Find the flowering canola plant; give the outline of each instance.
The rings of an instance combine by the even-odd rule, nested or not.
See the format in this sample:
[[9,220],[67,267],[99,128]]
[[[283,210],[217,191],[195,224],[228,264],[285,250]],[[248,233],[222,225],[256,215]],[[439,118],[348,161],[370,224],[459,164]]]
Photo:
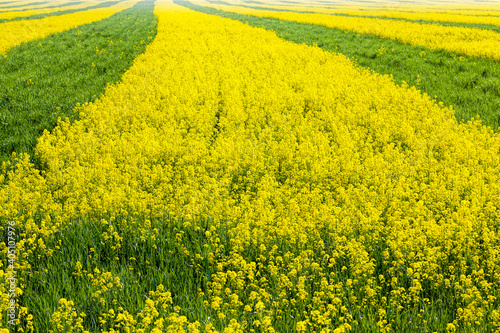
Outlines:
[[[185,219],[184,229],[203,233],[205,252],[192,253],[185,247],[191,241],[181,233],[175,235],[176,244],[200,274],[207,268],[212,274],[203,281],[203,288],[192,293],[203,300],[204,310],[195,321],[181,314],[176,299],[163,284],[150,291],[143,310],[125,309],[119,305],[120,293],[127,293],[120,277],[96,267],[84,272],[80,261],[74,265],[74,277],[91,283],[93,301],[113,307],[98,316],[102,332],[115,332],[126,326],[129,332],[277,332],[286,330],[320,332],[415,330],[500,329],[499,297],[500,283],[500,136],[478,122],[456,124],[452,109],[439,104],[413,87],[395,85],[391,78],[357,67],[342,55],[325,52],[318,48],[284,42],[273,33],[226,19],[193,12],[170,4],[157,6],[158,34],[117,85],[109,86],[105,94],[95,102],[77,107],[79,121],[61,120],[55,129],[41,136],[35,153],[42,167],[36,169],[27,155],[21,155],[13,165],[5,163],[0,174],[0,222],[15,221],[21,237],[16,244],[19,294],[29,282],[29,274],[40,256],[51,257],[56,249],[46,247],[46,240],[70,224],[96,221],[110,224],[103,238],[112,253],[119,253],[125,232],[155,236],[149,222],[167,214]],[[85,313],[69,296],[61,298],[50,320],[53,332],[85,331]],[[8,305],[6,272],[0,267],[1,322]],[[445,307],[447,323],[434,322],[426,313]],[[199,216],[213,217],[213,223],[205,229],[197,222]],[[21,306],[21,315],[29,323],[29,309]],[[219,236],[222,229],[227,231],[227,240]],[[2,242],[2,254],[8,251]]]
[[229,12],[260,17],[274,18],[282,20],[319,25],[331,28],[355,32],[362,34],[370,34],[378,37],[395,40],[404,43],[417,46],[421,46],[431,49],[440,49],[466,56],[475,57],[483,57],[495,60],[500,60],[500,36],[498,32],[476,28],[445,26],[438,24],[422,24],[414,22],[362,17],[352,17],[323,14],[315,14],[288,12],[254,9],[243,7],[211,4],[209,6]]

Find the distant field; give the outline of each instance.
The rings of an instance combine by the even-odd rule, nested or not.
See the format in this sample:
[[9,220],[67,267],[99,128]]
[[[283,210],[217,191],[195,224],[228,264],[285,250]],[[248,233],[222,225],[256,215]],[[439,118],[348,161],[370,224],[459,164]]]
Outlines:
[[378,1],[155,0],[99,1],[0,1],[0,332],[335,332],[500,332],[500,21],[500,2]]

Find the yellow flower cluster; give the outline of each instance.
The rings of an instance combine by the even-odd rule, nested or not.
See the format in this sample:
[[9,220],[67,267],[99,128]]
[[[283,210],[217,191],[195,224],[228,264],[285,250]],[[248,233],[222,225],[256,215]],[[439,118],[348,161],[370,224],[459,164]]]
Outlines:
[[51,323],[54,328],[50,333],[63,333],[78,332],[89,333],[84,328],[82,324],[84,319],[86,315],[83,312],[79,314],[76,310],[74,306],[74,302],[61,298],[59,302],[58,310],[52,314],[51,319]]
[[57,16],[48,17],[35,20],[26,20],[0,23],[0,55],[4,54],[14,47],[26,42],[43,38],[52,34],[65,31],[81,25],[104,19],[118,12],[134,5],[138,0],[128,0],[109,7],[95,9],[79,12]]
[[[147,332],[154,333],[160,333],[164,332],[173,333],[183,333],[187,332],[194,333],[199,333],[200,323],[196,322],[190,324],[185,316],[180,316],[177,312],[172,312],[165,318],[159,318],[159,313],[152,299],[147,299],[144,307],[136,316],[132,315],[127,311],[120,307],[115,310],[111,309],[104,313],[99,318],[100,332],[107,333],[116,333],[120,332],[135,333],[143,333]],[[53,333],[67,333],[76,332],[89,333],[82,324],[87,314],[78,312],[73,301],[69,301],[63,298],[59,302],[58,310],[52,314],[50,322],[52,329],[48,332]]]
[[97,301],[102,303],[106,303],[105,295],[110,294],[115,297],[112,299],[116,301],[116,294],[123,289],[123,285],[120,283],[120,279],[117,277],[113,277],[110,272],[101,272],[99,269],[95,268],[93,273],[88,273],[86,277],[90,280],[95,291],[91,293],[91,297]]
[[[43,170],[36,170],[26,155],[20,156],[14,165],[4,164],[0,177],[0,221],[15,221],[21,237],[15,248],[20,253],[17,266],[20,284],[28,283],[29,257],[32,253],[52,254],[42,241],[77,218],[112,221],[120,216],[121,232],[139,232],[149,239],[155,239],[149,219],[170,215],[186,218],[183,229],[199,231],[197,216],[213,216],[214,224],[202,232],[206,239],[203,253],[191,253],[181,246],[187,241],[180,230],[174,237],[183,253],[200,272],[206,262],[213,272],[204,290],[195,291],[212,317],[204,323],[189,321],[176,306],[167,286],[150,292],[141,312],[133,313],[117,306],[100,315],[102,331],[157,332],[216,331],[216,324],[226,332],[280,332],[280,323],[292,322],[297,331],[330,332],[366,331],[359,314],[370,316],[381,332],[397,329],[401,311],[412,316],[412,329],[426,328],[423,312],[452,298],[458,309],[448,326],[473,330],[487,323],[500,324],[497,295],[500,288],[500,238],[498,232],[500,217],[500,136],[478,122],[457,125],[452,111],[412,87],[395,85],[392,79],[354,66],[345,56],[325,52],[318,48],[285,42],[271,32],[226,19],[188,11],[176,6],[161,6],[155,10],[159,19],[157,36],[116,85],[110,86],[99,100],[76,108],[81,117],[73,123],[62,119],[52,133],[45,132],[35,149]],[[94,298],[111,304],[123,290],[118,278],[96,269],[90,274],[77,262],[73,276],[92,281]],[[66,332],[82,324],[77,305],[63,299],[52,317],[53,331]],[[117,250],[124,239],[111,224],[102,236]],[[228,241],[219,235],[224,228]],[[3,279],[2,300],[6,297]]]
[[217,5],[212,4],[209,6],[230,12],[260,17],[265,17],[302,23],[312,24],[364,34],[370,34],[383,38],[395,40],[407,44],[426,47],[430,49],[440,49],[466,56],[477,57],[484,57],[500,61],[500,36],[497,32],[475,28],[443,26],[438,24],[425,24],[403,21],[379,19],[375,18],[349,17],[324,14],[312,14],[263,10],[235,6]]
[[142,333],[146,332],[157,333],[165,332],[174,333],[188,332],[195,333],[199,333],[200,323],[198,322],[190,323],[185,316],[178,315],[179,307],[172,308],[172,300],[170,292],[164,292],[164,286],[160,284],[155,292],[151,291],[148,298],[145,302],[144,308],[135,316],[126,311],[122,307],[118,307],[117,311],[110,309],[107,313],[103,313],[99,319],[101,328],[103,328],[102,332],[109,333],[123,332],[134,333]]
[[[40,14],[52,13],[63,10],[75,9],[84,8],[95,5],[105,1],[89,1],[84,3],[71,6],[66,6],[55,8],[36,8],[30,9],[36,6],[31,6],[23,7],[23,10],[20,10],[20,8],[16,8],[15,10],[0,12],[0,20],[5,19],[9,20],[10,19],[30,16]],[[29,9],[31,10],[24,10]]]

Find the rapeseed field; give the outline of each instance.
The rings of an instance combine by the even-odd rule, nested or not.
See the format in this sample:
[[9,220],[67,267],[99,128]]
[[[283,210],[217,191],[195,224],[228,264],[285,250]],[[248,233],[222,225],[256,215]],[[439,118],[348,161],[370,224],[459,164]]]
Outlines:
[[[385,7],[383,0],[354,3],[303,2],[144,0],[88,3],[91,9],[82,10],[80,2],[61,2],[60,16],[50,2],[0,2],[0,11],[12,13],[19,10],[51,16],[29,19],[30,15],[5,14],[0,31],[9,31],[0,42],[0,73],[10,73],[20,84],[0,87],[0,129],[13,135],[2,135],[0,181],[0,332],[389,332],[500,332],[500,136],[495,104],[500,102],[496,32],[492,27],[500,5],[429,3]],[[475,81],[433,93],[432,73],[441,66],[472,75]],[[35,62],[45,44],[65,68],[51,81],[45,64]],[[452,95],[460,102],[471,96],[492,107],[484,121],[469,103],[459,103],[460,114],[446,100]],[[382,68],[384,54],[393,52],[403,62],[416,60],[409,81],[397,63]],[[71,80],[71,72],[88,77],[75,94],[61,94]],[[325,31],[346,36],[334,51]],[[29,70],[37,75],[25,77],[20,59],[33,59]],[[40,118],[58,117],[56,124],[47,121],[40,136]],[[296,42],[307,33],[309,39],[323,38],[310,44]],[[449,25],[475,24],[483,17],[485,28]],[[66,49],[81,50],[82,62]],[[429,22],[418,20],[425,13],[432,14]],[[370,41],[348,47],[352,40]],[[367,39],[350,39],[353,32]],[[75,71],[85,63],[89,71]]]

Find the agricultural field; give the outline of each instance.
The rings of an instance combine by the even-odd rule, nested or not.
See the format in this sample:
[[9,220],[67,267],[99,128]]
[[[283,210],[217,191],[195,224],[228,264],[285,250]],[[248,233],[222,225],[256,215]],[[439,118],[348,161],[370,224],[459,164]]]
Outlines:
[[185,0],[0,1],[0,328],[0,332],[221,332],[500,332],[500,1],[475,1]]

